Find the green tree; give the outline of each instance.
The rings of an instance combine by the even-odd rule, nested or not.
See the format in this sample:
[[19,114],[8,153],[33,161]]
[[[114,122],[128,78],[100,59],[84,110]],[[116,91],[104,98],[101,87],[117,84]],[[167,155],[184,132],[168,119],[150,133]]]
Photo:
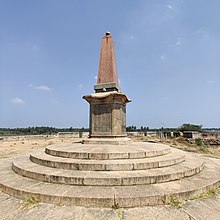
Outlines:
[[202,125],[187,124],[183,124],[183,125],[179,127],[179,130],[183,132],[184,131],[195,131],[200,132],[202,128]]

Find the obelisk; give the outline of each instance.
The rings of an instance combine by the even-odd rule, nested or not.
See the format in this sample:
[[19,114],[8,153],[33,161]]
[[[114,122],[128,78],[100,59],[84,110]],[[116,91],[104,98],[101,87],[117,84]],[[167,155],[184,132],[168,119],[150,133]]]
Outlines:
[[99,69],[98,72],[97,83],[94,87],[95,93],[83,97],[90,105],[90,138],[115,138],[126,137],[126,104],[130,101],[125,94],[120,91],[118,80],[118,76],[116,64],[116,60],[114,44],[111,34],[108,31],[102,39],[102,43],[100,55]]
[[118,76],[116,64],[116,60],[114,44],[113,39],[110,33],[111,32],[107,32],[105,36],[102,39],[102,44],[100,54],[99,70],[98,71],[97,83],[94,87],[94,88],[96,92],[111,91],[120,91],[118,83]]

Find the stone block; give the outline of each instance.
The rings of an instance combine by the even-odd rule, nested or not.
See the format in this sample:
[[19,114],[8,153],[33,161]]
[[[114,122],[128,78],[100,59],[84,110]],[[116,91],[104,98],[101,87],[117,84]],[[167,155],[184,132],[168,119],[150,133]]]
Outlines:
[[129,170],[133,170],[133,163],[131,162],[126,162],[128,163],[123,163],[119,164],[121,163],[116,163],[106,164],[106,170],[113,171],[122,171]]

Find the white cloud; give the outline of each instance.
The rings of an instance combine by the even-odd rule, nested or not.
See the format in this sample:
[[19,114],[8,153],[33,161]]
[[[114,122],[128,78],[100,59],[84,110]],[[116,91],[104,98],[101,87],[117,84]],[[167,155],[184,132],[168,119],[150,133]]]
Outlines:
[[36,45],[32,45],[32,50],[36,52],[39,51],[39,47]]
[[94,79],[97,80],[97,76],[94,76]]
[[35,86],[34,88],[38,90],[45,91],[51,91],[51,87],[50,89],[47,85],[41,85],[39,86]]
[[161,55],[160,58],[163,62],[164,61],[166,60],[166,57],[163,55]]
[[127,44],[125,45],[130,45],[133,41],[134,43],[136,39],[134,34],[128,32],[124,32],[121,36],[122,40],[121,38],[122,43]]
[[169,96],[164,96],[163,99],[163,101],[167,101],[171,99],[170,98]]
[[167,5],[167,8],[171,9],[169,10],[174,10],[173,6],[171,5]]
[[198,29],[197,28],[193,34],[196,34],[201,35],[199,34],[203,35],[206,34],[206,30],[205,32],[204,28],[200,27]]
[[35,86],[35,85],[31,83],[29,84],[28,85],[28,86],[34,89],[44,91],[50,91],[53,90],[49,87],[50,86],[44,85]]
[[132,34],[131,33],[128,37],[129,40],[134,40],[134,35]]
[[205,83],[210,84],[214,84],[216,82],[214,80],[210,79],[205,81],[207,82]]
[[81,90],[84,86],[82,84],[79,84],[78,86]]
[[49,100],[51,101],[49,102],[56,104],[60,102],[56,99],[54,98],[53,98]]
[[181,43],[182,42],[178,41],[176,43],[177,46],[181,45]]
[[25,103],[23,99],[17,97],[12,99],[11,98],[11,102],[14,104],[24,104]]

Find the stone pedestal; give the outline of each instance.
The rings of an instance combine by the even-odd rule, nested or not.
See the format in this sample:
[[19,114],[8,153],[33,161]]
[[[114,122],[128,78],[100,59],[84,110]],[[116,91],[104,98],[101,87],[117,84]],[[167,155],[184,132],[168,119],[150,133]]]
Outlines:
[[112,92],[101,92],[89,95],[83,97],[90,105],[90,138],[107,138],[126,137],[126,104],[130,101],[125,94],[114,91]]

